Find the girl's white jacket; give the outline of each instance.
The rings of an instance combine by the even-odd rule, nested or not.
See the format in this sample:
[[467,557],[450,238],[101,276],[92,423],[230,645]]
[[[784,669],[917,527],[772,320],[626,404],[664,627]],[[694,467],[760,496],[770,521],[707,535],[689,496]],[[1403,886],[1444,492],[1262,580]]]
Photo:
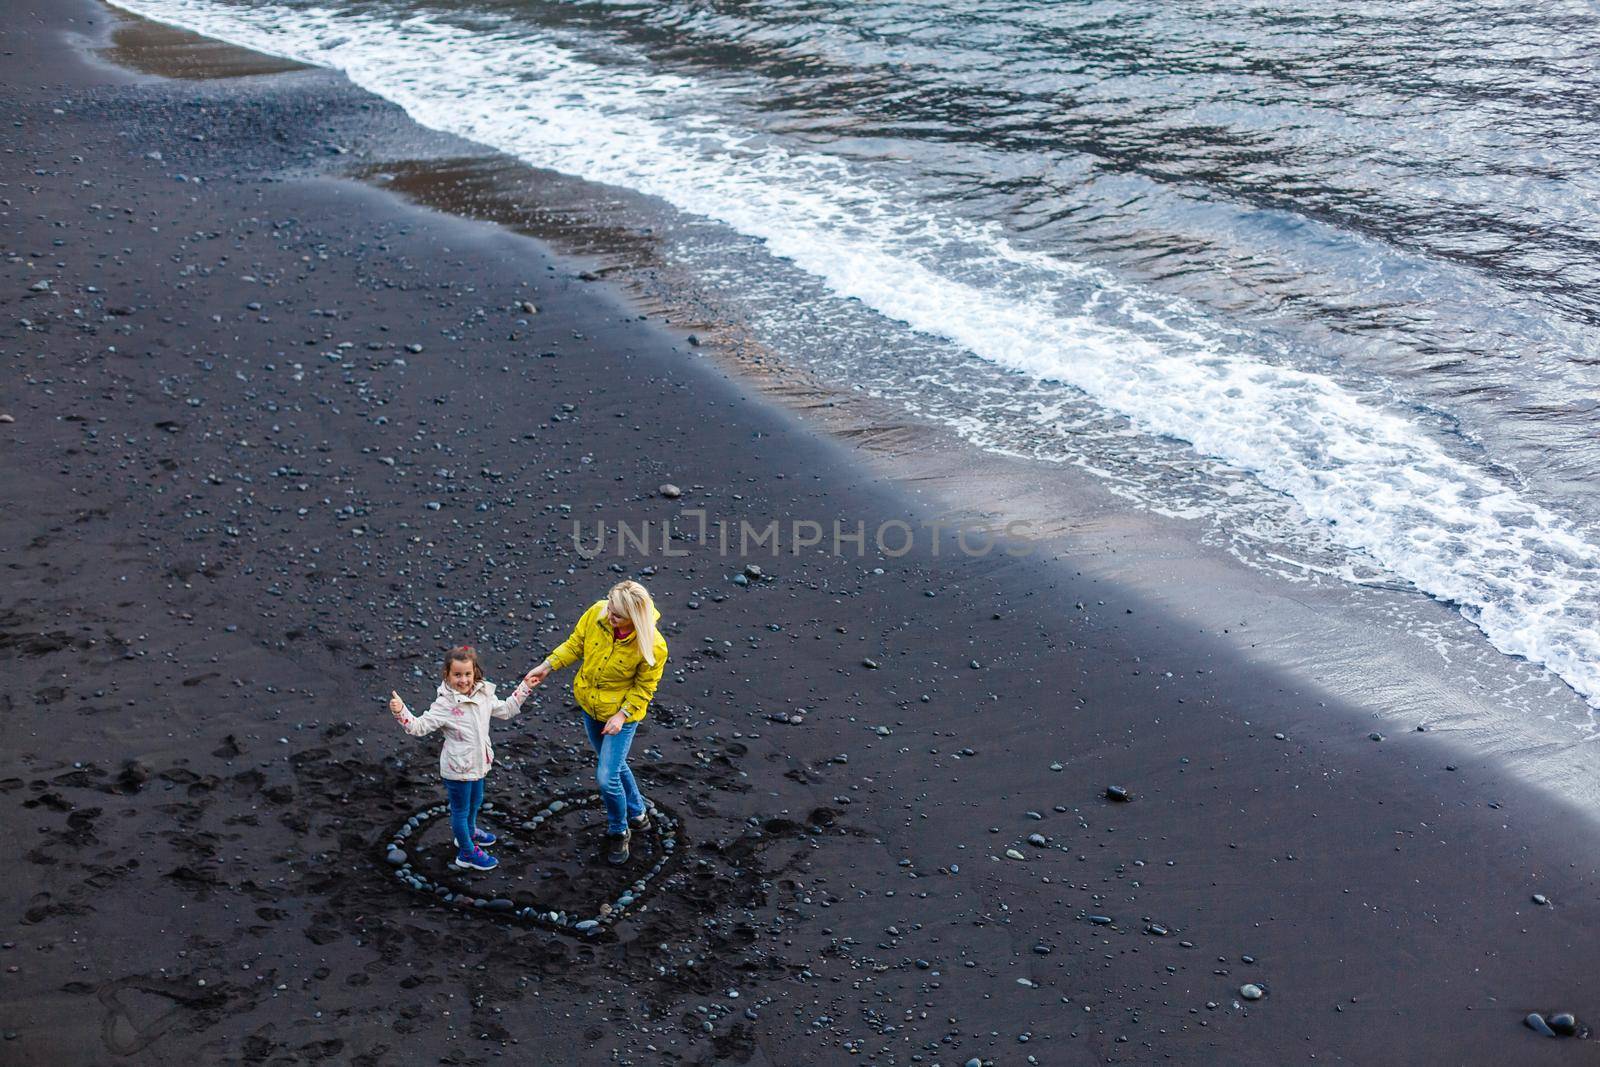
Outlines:
[[414,717],[407,708],[395,717],[409,735],[420,737],[441,729],[445,735],[440,757],[440,773],[446,780],[475,781],[486,776],[493,761],[493,750],[489,740],[490,718],[508,719],[518,714],[532,689],[520,683],[507,701],[497,701],[494,684],[481,680],[470,693],[462,695],[441,681],[435,700],[424,714]]

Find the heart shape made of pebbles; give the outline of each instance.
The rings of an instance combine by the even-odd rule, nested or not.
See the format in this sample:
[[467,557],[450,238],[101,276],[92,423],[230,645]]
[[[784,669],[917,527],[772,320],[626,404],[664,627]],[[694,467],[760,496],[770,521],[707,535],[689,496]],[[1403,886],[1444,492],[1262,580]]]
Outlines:
[[557,796],[529,816],[485,801],[479,823],[501,837],[489,850],[501,863],[491,872],[466,871],[450,866],[456,853],[450,829],[448,804],[436,804],[415,812],[391,833],[381,851],[398,884],[446,905],[573,934],[597,937],[643,903],[678,852],[679,819],[652,801],[648,807],[651,829],[633,834],[627,864],[610,866],[601,854],[605,810],[597,793],[576,793]]

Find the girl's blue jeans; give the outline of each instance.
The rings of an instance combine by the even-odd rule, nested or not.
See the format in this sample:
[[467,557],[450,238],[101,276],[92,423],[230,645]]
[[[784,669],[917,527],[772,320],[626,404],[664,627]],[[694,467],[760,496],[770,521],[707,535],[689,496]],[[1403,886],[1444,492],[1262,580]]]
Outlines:
[[484,798],[484,780],[460,781],[446,779],[445,783],[450,811],[452,833],[459,851],[465,852],[473,849],[473,833],[477,828],[477,817]]
[[620,834],[627,829],[627,819],[644,814],[646,805],[626,760],[638,723],[626,723],[617,734],[607,736],[603,731],[604,723],[585,713],[582,715],[590,743],[598,755],[596,781],[606,809],[609,834]]

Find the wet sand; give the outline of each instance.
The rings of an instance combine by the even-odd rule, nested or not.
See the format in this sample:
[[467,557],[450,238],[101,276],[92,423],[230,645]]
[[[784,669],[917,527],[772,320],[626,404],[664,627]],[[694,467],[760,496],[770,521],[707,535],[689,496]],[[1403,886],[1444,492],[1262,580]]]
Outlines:
[[[1597,898],[1591,824],[1437,731],[1371,731],[1371,714],[1240,657],[1233,633],[1201,632],[1135,593],[1042,555],[972,557],[920,535],[909,553],[729,553],[688,540],[675,555],[581,557],[571,523],[713,520],[917,523],[930,516],[912,493],[878,478],[856,450],[778,406],[578,262],[526,235],[428,210],[345,174],[450,148],[398,112],[321,70],[174,80],[79,51],[112,42],[106,8],[22,1],[5,5],[0,213],[0,349],[6,358],[0,652],[7,667],[3,844],[14,861],[2,893],[5,1062],[924,1063],[1581,1062],[1589,1040],[1540,1038],[1520,1022],[1528,1011],[1590,1013]],[[673,659],[633,759],[644,790],[683,818],[681,856],[603,937],[582,938],[432,901],[398,883],[382,852],[395,825],[441,799],[435,742],[405,738],[382,706],[389,687],[425,701],[441,647],[467,640],[508,685],[623,573],[649,583],[664,613]],[[499,731],[489,799],[520,813],[586,785],[590,770],[564,676]],[[629,876],[593,864],[593,820],[584,815],[505,845],[483,896],[524,892],[575,907],[608,899]]]

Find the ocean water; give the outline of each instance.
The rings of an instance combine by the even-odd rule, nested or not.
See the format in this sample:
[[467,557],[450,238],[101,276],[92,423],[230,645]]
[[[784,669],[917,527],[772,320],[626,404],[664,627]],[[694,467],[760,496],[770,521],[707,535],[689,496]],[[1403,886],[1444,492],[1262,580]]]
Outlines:
[[787,361],[952,428],[975,446],[1089,469],[1139,506],[1191,518],[1243,560],[1297,579],[1401,586],[1457,607],[1500,652],[1542,666],[1600,709],[1600,198],[1600,12],[1588,3],[1185,4],[1044,0],[658,0],[654,2],[118,0],[128,11],[343,73],[419,120],[547,169],[630,191],[661,206],[669,255],[704,278],[761,344]]

